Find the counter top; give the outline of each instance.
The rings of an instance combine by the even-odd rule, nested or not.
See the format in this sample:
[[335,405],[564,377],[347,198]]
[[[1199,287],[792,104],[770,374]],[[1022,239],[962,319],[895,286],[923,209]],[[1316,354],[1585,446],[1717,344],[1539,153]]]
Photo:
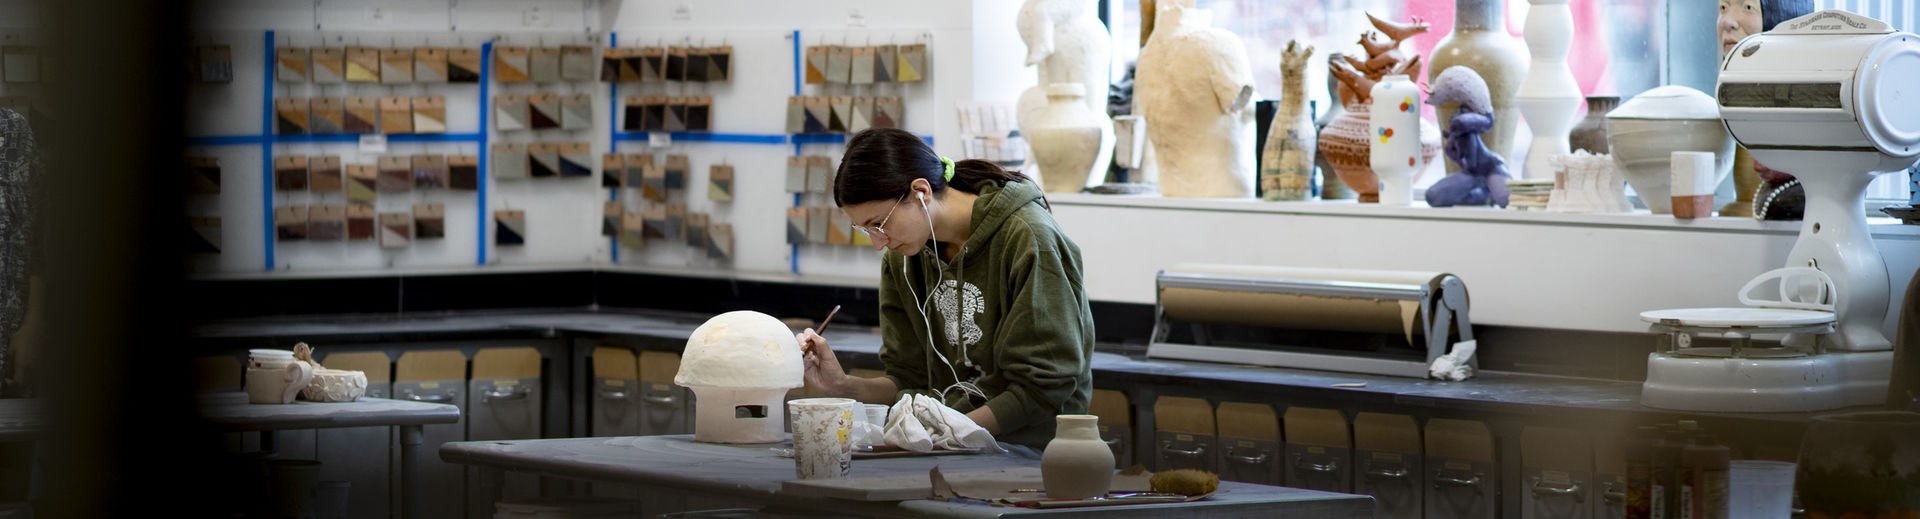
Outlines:
[[[1527,414],[1606,413],[1702,416],[1784,423],[1804,423],[1817,413],[1686,413],[1649,408],[1638,404],[1640,383],[1636,382],[1484,371],[1470,381],[1452,382],[1374,375],[1157,359],[1138,359],[1111,353],[1096,353],[1092,361],[1096,379],[1123,379],[1122,383],[1100,383],[1107,387],[1126,387],[1134,384],[1197,385],[1252,390],[1282,386],[1345,402],[1386,406],[1419,406],[1451,410]],[[616,336],[636,336],[677,343],[685,340],[707,316],[673,312],[583,309],[566,311],[485,311],[392,316],[321,316],[224,321],[203,325],[193,332],[203,339],[252,339],[279,338],[316,343],[378,336],[493,333],[523,333],[533,336],[552,336],[562,333]],[[834,326],[827,337],[835,352],[854,358],[877,356],[882,339],[871,327]],[[1333,387],[1364,382],[1364,388]]]

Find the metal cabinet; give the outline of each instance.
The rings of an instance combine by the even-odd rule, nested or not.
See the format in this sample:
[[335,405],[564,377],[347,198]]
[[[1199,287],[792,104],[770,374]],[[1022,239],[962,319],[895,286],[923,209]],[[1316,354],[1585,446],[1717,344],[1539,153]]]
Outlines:
[[642,425],[641,387],[638,378],[638,360],[633,351],[624,348],[598,347],[593,350],[592,357],[593,376],[588,395],[591,414],[588,433],[593,436],[633,436],[641,434]]
[[1588,439],[1581,432],[1567,429],[1527,426],[1521,432],[1521,451],[1522,519],[1591,519],[1594,483],[1593,452]]
[[[472,379],[468,381],[469,409],[467,436],[472,441],[540,438],[543,419],[542,357],[538,350],[528,347],[483,348],[474,354]],[[506,473],[501,497],[510,501],[540,497],[539,476],[518,472]],[[469,497],[468,517],[477,519],[492,518],[495,513],[491,497],[475,491]],[[479,470],[470,470],[469,475],[469,489],[484,488]]]
[[[396,437],[391,426],[317,429],[315,448],[317,459],[321,462],[319,479],[323,481],[348,481],[349,515],[353,517],[386,517],[398,507],[393,498],[391,471],[394,465]],[[391,358],[383,351],[328,354],[320,359],[322,364],[331,369],[364,371],[368,381],[366,397],[390,398],[392,394],[393,367]]]
[[1238,402],[1222,402],[1216,409],[1216,427],[1219,447],[1217,465],[1221,469],[1220,476],[1227,480],[1272,485],[1279,485],[1282,481],[1283,449],[1279,418],[1270,405]]
[[673,379],[679,370],[680,355],[675,353],[652,351],[642,351],[639,356],[641,407],[640,435],[686,434],[692,433],[692,416],[691,391],[673,384]]
[[1422,513],[1422,488],[1419,483],[1423,474],[1421,432],[1413,417],[1407,415],[1362,412],[1355,415],[1353,422],[1354,450],[1353,493],[1372,495],[1376,501],[1376,516],[1386,518],[1419,518]]
[[[467,440],[466,426],[470,421],[466,384],[467,357],[458,350],[407,351],[396,360],[393,396],[398,399],[455,405],[461,410],[461,418],[457,423],[424,425],[421,452],[436,453],[443,443]],[[438,456],[422,456],[416,469],[427,495],[418,497],[426,509],[443,511],[442,516],[459,518],[465,506],[466,489],[463,466],[442,461]],[[395,467],[399,461],[390,459]],[[398,449],[392,449],[396,458]]]
[[1213,408],[1205,399],[1185,397],[1161,396],[1154,403],[1155,457],[1155,470],[1169,470],[1186,468],[1215,472],[1215,433]]
[[1352,479],[1351,434],[1344,414],[1338,410],[1301,407],[1290,407],[1284,417],[1286,446],[1285,455],[1285,481],[1287,486],[1335,492],[1350,492]]
[[1497,501],[1499,488],[1498,467],[1493,437],[1485,423],[1478,421],[1434,418],[1428,421],[1425,430],[1425,501],[1427,519],[1494,519],[1498,514]]
[[1129,400],[1125,394],[1119,391],[1096,389],[1091,394],[1090,412],[1099,417],[1098,426],[1101,437],[1113,451],[1116,468],[1125,468],[1133,465],[1132,413]]

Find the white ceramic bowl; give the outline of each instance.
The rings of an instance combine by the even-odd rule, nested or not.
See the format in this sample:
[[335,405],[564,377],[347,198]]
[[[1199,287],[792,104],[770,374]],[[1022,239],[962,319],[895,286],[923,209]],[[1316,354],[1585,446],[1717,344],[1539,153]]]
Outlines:
[[1624,119],[1610,119],[1607,130],[1613,158],[1640,199],[1654,214],[1671,214],[1671,153],[1677,151],[1714,152],[1716,173],[1713,185],[1717,186],[1730,175],[1733,164],[1735,142],[1719,119]]
[[1670,85],[1648,90],[1627,101],[1607,115],[1607,133],[1613,158],[1636,193],[1654,214],[1671,214],[1671,153],[1677,151],[1715,152],[1716,177],[1713,185],[1723,182],[1732,170],[1735,142],[1719,117],[1717,102],[1705,93],[1684,86]]

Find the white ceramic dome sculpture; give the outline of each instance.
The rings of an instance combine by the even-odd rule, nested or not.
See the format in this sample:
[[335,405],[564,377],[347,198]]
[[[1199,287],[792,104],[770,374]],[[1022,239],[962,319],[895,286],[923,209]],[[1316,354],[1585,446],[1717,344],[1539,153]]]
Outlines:
[[695,441],[718,443],[769,443],[781,441],[785,425],[784,398],[788,390],[803,386],[804,368],[800,347],[793,332],[776,318],[759,312],[735,311],[713,317],[693,332],[684,350],[675,383],[693,390],[696,396]]

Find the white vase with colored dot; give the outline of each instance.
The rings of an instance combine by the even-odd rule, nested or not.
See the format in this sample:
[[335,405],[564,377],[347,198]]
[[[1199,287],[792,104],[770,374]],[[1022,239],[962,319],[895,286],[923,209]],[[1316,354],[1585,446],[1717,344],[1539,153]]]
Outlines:
[[1421,111],[1422,102],[1419,87],[1404,75],[1388,75],[1374,85],[1371,92],[1371,113],[1369,138],[1371,167],[1380,180],[1379,201],[1382,206],[1410,206],[1412,202],[1412,182],[1417,172],[1424,166],[1422,154]]

